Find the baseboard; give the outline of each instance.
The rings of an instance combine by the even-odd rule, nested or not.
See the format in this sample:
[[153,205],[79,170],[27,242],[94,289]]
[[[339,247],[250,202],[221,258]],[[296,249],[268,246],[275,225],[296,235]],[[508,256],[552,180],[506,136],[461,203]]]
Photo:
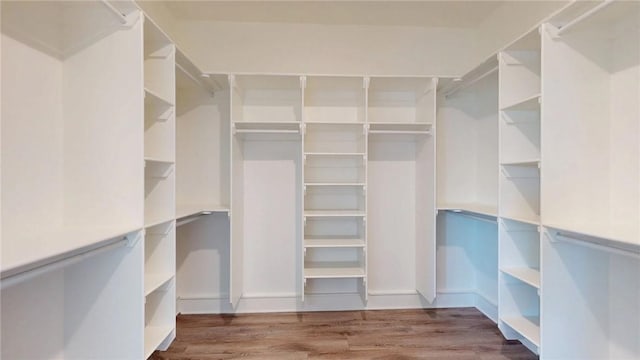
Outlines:
[[407,292],[403,291],[396,293],[377,293],[369,294],[366,304],[362,300],[359,294],[337,294],[305,295],[305,302],[301,301],[299,297],[286,294],[288,296],[269,296],[265,294],[251,294],[242,297],[236,308],[232,308],[227,296],[182,296],[178,298],[177,303],[178,311],[183,314],[234,313],[283,312],[312,311],[378,310],[387,309],[443,308],[448,307],[475,307],[477,302],[477,295],[472,291],[443,292],[438,294],[435,301],[430,303],[415,291]]

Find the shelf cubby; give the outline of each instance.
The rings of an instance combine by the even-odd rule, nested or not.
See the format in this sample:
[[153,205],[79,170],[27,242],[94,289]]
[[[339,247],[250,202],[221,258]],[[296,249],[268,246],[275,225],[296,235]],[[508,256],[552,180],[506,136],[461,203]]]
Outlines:
[[162,287],[146,296],[145,306],[144,337],[144,358],[148,358],[156,349],[165,347],[170,343],[175,336],[175,279],[171,279],[162,286]]
[[307,279],[327,279],[350,278],[365,278],[365,273],[364,266],[357,262],[305,262],[304,277]]
[[536,223],[540,223],[540,178],[538,166],[536,162],[528,161],[510,164],[512,163],[501,165],[502,169],[500,176],[499,183],[501,195],[500,200],[500,216],[511,219],[520,219],[524,221]]
[[170,221],[147,228],[145,234],[145,296],[147,296],[164,285],[175,276],[175,228],[174,221]]
[[[300,123],[302,116],[302,97],[301,80],[299,76],[277,75],[234,75],[231,80],[235,90],[239,96],[234,99],[240,101],[237,107],[238,111],[234,114],[234,122],[238,130],[241,122],[246,122],[248,127],[259,127],[258,123],[272,123],[273,125],[264,124],[265,128],[290,125],[296,128],[292,123]],[[299,130],[299,126],[297,129],[288,128],[284,129],[277,128],[272,130]]]
[[304,248],[362,248],[365,246],[365,242],[363,238],[356,236],[349,237],[347,236],[313,236],[309,235],[305,236],[304,243]]

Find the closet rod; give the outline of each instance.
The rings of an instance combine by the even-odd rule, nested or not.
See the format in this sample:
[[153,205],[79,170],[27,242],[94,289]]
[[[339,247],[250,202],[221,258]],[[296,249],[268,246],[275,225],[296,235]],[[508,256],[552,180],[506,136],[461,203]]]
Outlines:
[[600,244],[591,239],[589,236],[579,237],[572,234],[565,233],[560,231],[554,231],[554,238],[563,242],[569,243],[590,248],[615,254],[619,255],[632,257],[640,260],[640,250],[634,250],[627,247],[623,247],[606,245]]
[[555,34],[559,36],[566,32],[579,23],[604,9],[613,3],[613,0],[605,0],[604,2],[596,6],[563,26],[561,26]]
[[496,66],[492,68],[486,72],[470,81],[464,84],[453,89],[445,94],[445,97],[448,97],[461,90],[467,88],[488,76],[498,70],[498,66],[496,64]]
[[5,277],[0,280],[0,290],[4,289],[19,283],[41,275],[50,272],[55,271],[76,263],[93,256],[126,246],[130,241],[129,237],[126,236],[121,238],[116,238],[115,241],[97,248],[90,250],[56,261],[46,263],[37,267],[25,270]]
[[118,20],[121,24],[126,25],[128,22],[127,17],[123,14],[117,9],[107,0],[101,0],[102,4],[108,8],[118,19]]
[[181,65],[179,63],[175,63],[176,68],[177,68],[182,71],[185,75],[195,83],[201,87],[206,91],[212,94],[214,93],[214,92],[207,88],[201,81],[196,78]]

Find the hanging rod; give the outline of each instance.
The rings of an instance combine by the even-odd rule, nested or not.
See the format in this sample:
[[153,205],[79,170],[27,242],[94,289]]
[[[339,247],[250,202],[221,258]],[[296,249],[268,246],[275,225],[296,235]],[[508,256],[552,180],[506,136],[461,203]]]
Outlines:
[[207,92],[213,95],[215,93],[214,92],[207,88],[201,81],[196,78],[181,65],[180,64],[176,62],[175,65],[178,69],[182,71],[185,75],[195,83],[201,87]]
[[455,88],[445,94],[445,97],[448,97],[461,90],[467,88],[481,80],[490,75],[498,70],[498,66],[496,64],[496,66],[479,76],[475,78],[469,82]]
[[101,0],[101,3],[106,7],[117,17],[119,22],[124,25],[125,25],[129,22],[128,21],[127,17],[116,8],[107,0]]
[[493,224],[497,224],[497,219],[490,218],[484,217],[467,212],[463,210],[447,210],[458,215],[466,217],[471,219],[489,223]]
[[588,11],[579,16],[563,26],[562,26],[557,30],[556,35],[559,36],[566,32],[579,23],[597,13],[604,9],[613,3],[613,0],[606,0],[602,3],[601,3]]
[[558,230],[552,230],[552,240],[555,239],[564,242],[586,247],[619,255],[632,257],[640,260],[640,249],[633,249],[632,246],[620,244],[618,242],[608,241],[608,245],[597,242],[596,237],[586,235],[582,235],[565,232]]
[[127,236],[116,238],[115,241],[99,247],[56,261],[49,262],[42,265],[3,277],[0,281],[0,289],[4,289],[14,285],[41,275],[47,273],[55,271],[102,253],[127,246],[140,237],[132,239],[127,235]]

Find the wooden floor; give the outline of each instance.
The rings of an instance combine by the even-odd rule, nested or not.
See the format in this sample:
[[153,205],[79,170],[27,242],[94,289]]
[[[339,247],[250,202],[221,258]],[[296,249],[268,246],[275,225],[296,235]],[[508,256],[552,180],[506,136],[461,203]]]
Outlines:
[[518,342],[504,340],[495,324],[474,308],[450,309],[360,311],[261,314],[225,315],[180,315],[177,319],[177,337],[167,352],[156,352],[150,359],[262,359],[266,360],[315,359],[477,359],[485,360],[502,359],[538,359],[535,355]]

